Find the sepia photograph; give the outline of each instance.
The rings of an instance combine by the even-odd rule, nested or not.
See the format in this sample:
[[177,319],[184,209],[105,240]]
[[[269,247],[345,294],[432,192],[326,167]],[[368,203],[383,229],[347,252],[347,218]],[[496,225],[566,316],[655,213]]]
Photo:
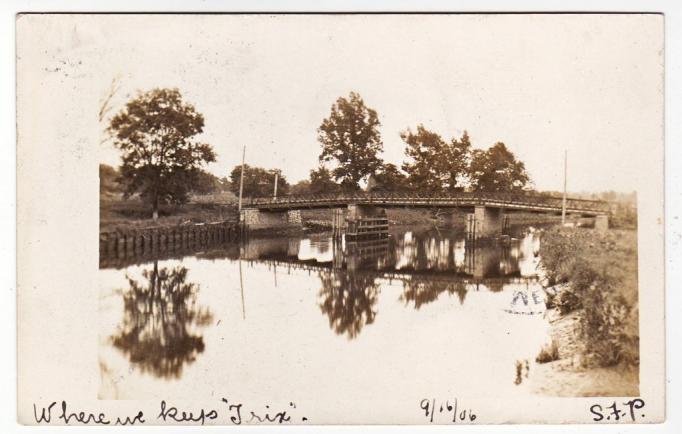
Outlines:
[[[22,144],[22,126],[33,123],[20,109],[41,111],[34,96],[51,83],[55,92],[46,101],[64,108],[49,162],[43,164],[74,198],[58,206],[60,219],[76,216],[63,232],[72,247],[41,257],[60,271],[43,276],[60,290],[80,267],[89,285],[57,293],[84,303],[50,315],[89,328],[81,350],[70,335],[72,356],[52,359],[68,365],[78,357],[84,392],[71,401],[45,393],[25,375],[19,374],[20,420],[27,424],[83,422],[82,407],[97,421],[97,404],[130,423],[165,424],[414,424],[662,422],[664,405],[662,182],[663,176],[663,16],[658,14],[381,14],[75,15],[26,15],[17,17],[19,164],[40,148]],[[38,330],[19,324],[19,357],[38,369],[33,355]],[[19,316],[34,317],[39,289],[28,283],[20,289]],[[46,145],[51,136],[29,131],[25,142]],[[49,219],[32,207],[25,215]],[[37,256],[26,254],[26,263],[37,265]]]

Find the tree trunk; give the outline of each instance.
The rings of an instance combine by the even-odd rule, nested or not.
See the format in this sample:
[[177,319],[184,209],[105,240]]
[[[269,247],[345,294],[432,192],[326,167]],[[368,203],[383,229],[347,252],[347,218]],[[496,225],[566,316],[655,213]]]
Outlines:
[[153,219],[154,221],[158,220],[158,212],[159,204],[158,195],[155,195],[153,202]]

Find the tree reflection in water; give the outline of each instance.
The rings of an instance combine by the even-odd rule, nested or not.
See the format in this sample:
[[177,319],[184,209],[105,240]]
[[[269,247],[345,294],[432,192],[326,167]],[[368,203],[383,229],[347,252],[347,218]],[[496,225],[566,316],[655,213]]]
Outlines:
[[403,280],[403,289],[399,300],[419,311],[422,306],[436,301],[444,293],[457,296],[459,303],[463,305],[469,290],[478,291],[482,288],[493,293],[502,292],[509,278],[520,277],[519,259],[525,255],[517,241],[486,243],[470,243],[456,236],[445,238],[440,234],[412,232],[406,232],[401,236],[378,240],[353,241],[345,244],[333,242],[332,271],[326,270],[320,272],[322,287],[320,291],[320,308],[329,318],[330,328],[340,335],[344,334],[350,339],[356,338],[366,324],[372,324],[377,313],[377,303],[380,285],[377,280],[394,277]]
[[188,271],[185,267],[166,268],[158,269],[158,263],[154,262],[153,268],[142,272],[145,282],[141,283],[128,277],[129,289],[123,292],[124,310],[124,317],[118,334],[111,338],[113,345],[127,355],[131,363],[145,373],[149,373],[160,378],[180,378],[184,364],[192,363],[204,349],[203,336],[195,334],[196,327],[203,327],[212,322],[212,315],[209,310],[197,306],[196,297],[200,286],[186,282]]
[[407,304],[413,303],[415,309],[419,310],[421,306],[436,301],[442,292],[450,295],[457,294],[460,304],[463,304],[466,297],[467,291],[466,285],[463,281],[449,282],[430,281],[420,280],[419,281],[405,280],[403,286],[403,292],[400,296],[400,300]]
[[373,323],[376,316],[375,306],[378,300],[379,286],[374,277],[345,271],[324,271],[320,273],[322,287],[320,291],[320,308],[323,313],[328,315],[330,328],[340,335],[345,334],[348,339],[354,339],[359,335],[364,325]]

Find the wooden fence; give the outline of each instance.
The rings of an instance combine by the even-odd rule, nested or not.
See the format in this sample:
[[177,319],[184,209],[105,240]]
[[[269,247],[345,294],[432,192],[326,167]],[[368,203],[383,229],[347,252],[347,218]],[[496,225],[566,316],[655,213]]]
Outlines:
[[144,257],[165,256],[191,251],[201,250],[205,248],[228,242],[240,240],[240,232],[238,223],[231,222],[225,222],[164,227],[156,227],[107,232],[100,233],[99,241],[100,257],[100,266],[105,263]]

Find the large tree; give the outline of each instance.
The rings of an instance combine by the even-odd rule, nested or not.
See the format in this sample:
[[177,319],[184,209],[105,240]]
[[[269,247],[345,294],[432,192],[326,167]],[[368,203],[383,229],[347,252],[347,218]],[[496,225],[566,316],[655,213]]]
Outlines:
[[114,145],[122,151],[121,177],[126,187],[126,196],[138,193],[151,205],[153,218],[158,219],[158,210],[161,203],[183,203],[187,201],[188,195],[197,179],[203,164],[215,161],[216,156],[211,146],[197,141],[194,137],[203,132],[204,122],[203,115],[197,112],[193,105],[184,102],[178,89],[157,88],[140,94],[126,104],[125,108],[111,119],[109,130],[114,138]]
[[518,191],[530,186],[530,179],[526,171],[524,163],[517,160],[513,153],[507,149],[504,143],[498,142],[487,150],[475,150],[472,155],[469,173],[472,188],[476,191],[488,191],[492,192],[513,191]]
[[[268,197],[273,196],[274,192],[275,178],[277,174],[278,196],[287,194],[289,186],[285,176],[283,176],[279,170],[275,169],[270,170],[260,167],[255,167],[244,164],[243,197]],[[242,165],[236,165],[230,173],[230,188],[235,195],[239,195]]]
[[339,97],[333,105],[329,117],[324,120],[318,130],[318,139],[322,145],[322,152],[319,158],[322,162],[335,162],[335,167],[332,172],[334,177],[345,189],[356,190],[360,189],[360,182],[373,173],[381,166],[382,161],[378,155],[384,149],[378,129],[380,125],[376,111],[367,107],[358,93],[351,92],[348,98]]
[[446,143],[439,134],[430,131],[420,124],[415,132],[409,129],[400,133],[402,139],[406,144],[405,153],[409,160],[402,164],[402,169],[407,173],[409,185],[418,190],[433,191],[440,191],[446,181],[445,175],[442,170],[442,161],[445,155]]
[[401,137],[406,144],[405,152],[408,159],[402,166],[403,170],[407,173],[409,185],[415,189],[434,192],[441,191],[456,191],[461,190],[466,182],[466,177],[471,145],[466,130],[460,140],[453,138],[450,142],[446,142],[440,135],[429,130],[420,124],[414,132],[409,129],[401,133]]

